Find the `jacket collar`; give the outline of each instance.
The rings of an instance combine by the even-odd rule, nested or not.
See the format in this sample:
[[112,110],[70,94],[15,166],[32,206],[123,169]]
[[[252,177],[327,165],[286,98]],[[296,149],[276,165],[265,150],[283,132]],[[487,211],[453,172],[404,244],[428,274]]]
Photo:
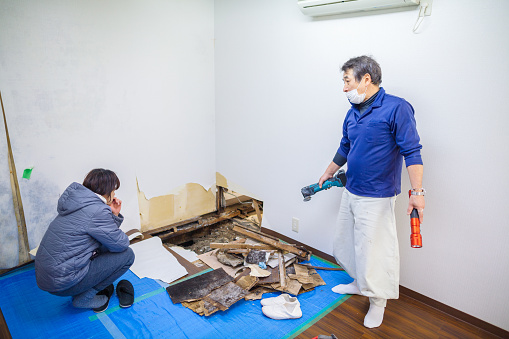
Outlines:
[[[385,91],[383,87],[380,87],[379,91],[375,100],[370,106],[367,111],[362,115],[365,116],[370,113],[373,108],[381,107],[383,99],[385,95]],[[352,104],[351,110],[352,109],[359,117],[360,113],[360,112],[358,108],[358,105]]]

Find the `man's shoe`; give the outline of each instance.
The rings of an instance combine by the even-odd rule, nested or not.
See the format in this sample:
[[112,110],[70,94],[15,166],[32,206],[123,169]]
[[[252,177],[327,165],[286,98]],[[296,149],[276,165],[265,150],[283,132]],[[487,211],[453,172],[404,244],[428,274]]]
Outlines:
[[282,294],[276,297],[261,299],[261,305],[264,306],[278,305],[282,305],[286,303],[295,303],[300,305],[300,304],[296,297],[292,297],[288,294]]
[[96,308],[92,308],[95,313],[100,313],[106,310],[108,307],[110,299],[113,294],[114,290],[114,288],[113,284],[111,284],[104,289],[98,292],[97,295],[103,295],[107,297],[107,301],[101,306]]
[[119,299],[119,306],[123,308],[126,308],[132,306],[134,302],[134,288],[132,284],[127,280],[121,280],[117,285],[116,292]]

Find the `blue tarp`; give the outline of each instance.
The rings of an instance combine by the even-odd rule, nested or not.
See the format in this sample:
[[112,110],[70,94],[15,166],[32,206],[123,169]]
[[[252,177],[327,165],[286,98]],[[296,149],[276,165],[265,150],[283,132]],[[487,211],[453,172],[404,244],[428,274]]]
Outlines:
[[[194,338],[288,338],[296,336],[331,310],[349,297],[331,292],[331,287],[341,283],[349,283],[353,280],[343,271],[328,271],[322,270],[318,272],[327,285],[318,287],[311,291],[298,296],[303,314],[302,318],[290,320],[275,320],[265,317],[261,310],[260,301],[239,301],[223,312],[219,311],[208,317],[201,316],[179,304],[174,305],[165,290],[166,284],[147,278],[140,279],[129,270],[120,279],[127,279],[133,283],[136,295],[135,303],[132,307],[124,309],[118,306],[118,298],[114,295],[106,312],[96,314],[90,310],[76,309],[71,304],[71,298],[54,296],[39,289],[36,284],[33,264],[0,277],[0,307],[13,338]],[[335,267],[335,265],[313,256],[309,263],[315,266]],[[264,298],[276,296],[280,293],[264,294]]]

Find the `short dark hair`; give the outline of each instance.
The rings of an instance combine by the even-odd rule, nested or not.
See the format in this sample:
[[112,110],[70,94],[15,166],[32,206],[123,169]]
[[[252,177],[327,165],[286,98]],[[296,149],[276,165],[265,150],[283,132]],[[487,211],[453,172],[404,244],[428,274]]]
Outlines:
[[117,176],[113,171],[105,169],[99,168],[90,171],[86,176],[83,182],[83,186],[100,195],[104,196],[111,197],[111,193],[116,190],[120,187],[120,182]]
[[342,67],[341,70],[346,73],[350,69],[352,69],[355,78],[357,82],[360,82],[362,78],[365,74],[370,74],[372,83],[376,85],[380,85],[382,81],[382,73],[380,65],[371,57],[367,56],[360,56],[349,59]]

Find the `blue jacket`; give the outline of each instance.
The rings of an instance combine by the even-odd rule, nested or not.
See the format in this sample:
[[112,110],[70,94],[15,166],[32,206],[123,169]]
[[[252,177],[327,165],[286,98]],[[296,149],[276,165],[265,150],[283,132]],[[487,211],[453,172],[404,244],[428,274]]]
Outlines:
[[405,159],[406,166],[418,164],[423,164],[420,153],[421,148],[419,136],[417,132],[413,108],[408,102],[401,98],[387,94],[382,87],[373,103],[361,117],[356,105],[352,105],[345,118],[343,126],[343,137],[339,148],[337,152],[347,160],[348,168],[346,173],[347,179],[346,189],[355,195],[370,197],[390,197],[401,193],[401,182],[402,160]]
[[115,216],[110,209],[95,193],[78,183],[73,182],[64,192],[59,199],[57,209],[58,215],[50,224],[39,246],[35,260],[35,270],[37,285],[43,290],[50,292],[58,292],[66,290],[80,282],[88,272],[92,254],[102,245],[111,252],[121,252],[127,249],[129,245],[128,237],[119,227],[123,220],[123,215]]

